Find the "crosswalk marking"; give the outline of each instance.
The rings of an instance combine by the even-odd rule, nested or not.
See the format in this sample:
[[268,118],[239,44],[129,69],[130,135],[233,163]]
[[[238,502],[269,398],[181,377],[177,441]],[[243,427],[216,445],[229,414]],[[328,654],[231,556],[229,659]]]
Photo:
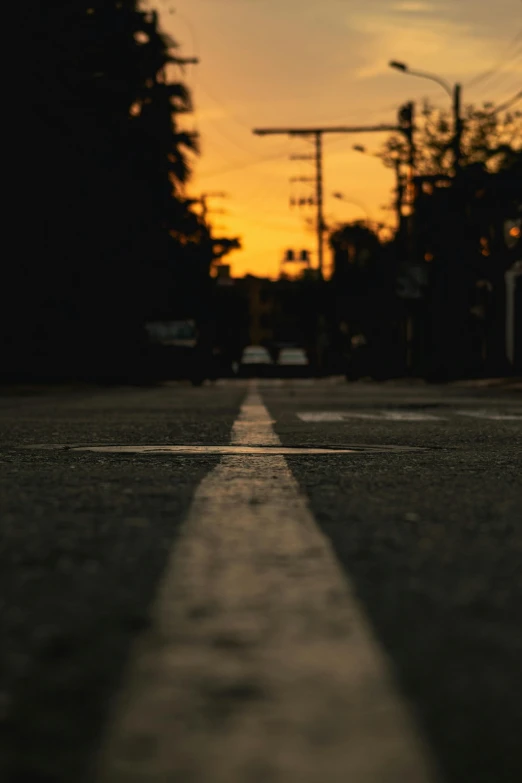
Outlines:
[[319,411],[297,412],[297,416],[302,422],[313,423],[342,422],[352,419],[405,422],[436,421],[446,421],[452,416],[464,416],[494,421],[522,421],[522,414],[516,413],[498,413],[494,411],[482,410],[465,410],[445,411],[444,415],[435,414],[413,411],[393,411],[389,410],[367,411]]
[[[123,691],[117,702],[98,770],[98,783],[250,783],[257,780],[278,783],[427,783],[436,779],[429,754],[394,683],[387,659],[374,640],[364,616],[326,538],[320,533],[283,455],[275,455],[261,461],[249,455],[226,455],[199,485],[181,535],[174,548],[152,614],[152,626],[135,647]],[[248,395],[232,432],[232,446],[281,445],[262,401],[254,388]]]

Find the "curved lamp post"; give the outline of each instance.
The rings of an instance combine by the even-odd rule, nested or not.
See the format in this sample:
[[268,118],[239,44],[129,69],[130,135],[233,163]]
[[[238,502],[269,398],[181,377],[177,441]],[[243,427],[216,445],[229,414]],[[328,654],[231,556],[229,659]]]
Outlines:
[[410,75],[431,80],[440,85],[452,99],[452,107],[454,122],[454,132],[451,145],[453,150],[455,175],[457,175],[460,169],[461,147],[462,124],[461,111],[461,86],[458,82],[452,87],[447,81],[435,74],[417,70],[410,69],[408,65],[399,61],[390,61],[389,66],[394,69]]

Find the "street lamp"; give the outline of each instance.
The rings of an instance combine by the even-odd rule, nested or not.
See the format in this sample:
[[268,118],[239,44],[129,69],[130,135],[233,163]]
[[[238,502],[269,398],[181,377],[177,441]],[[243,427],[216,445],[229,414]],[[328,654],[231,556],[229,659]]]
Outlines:
[[396,61],[390,61],[389,66],[394,69],[405,73],[434,81],[444,88],[443,89],[453,98],[453,89],[447,81],[436,75],[422,71],[415,70],[411,70],[407,64]]
[[454,156],[454,163],[455,175],[459,172],[460,168],[461,148],[462,121],[460,112],[461,110],[461,86],[458,82],[452,87],[447,81],[436,75],[422,71],[414,70],[410,69],[408,65],[399,61],[390,61],[389,66],[394,69],[410,75],[428,79],[437,83],[445,90],[452,100],[452,106],[454,121],[454,132],[452,141],[452,145]]

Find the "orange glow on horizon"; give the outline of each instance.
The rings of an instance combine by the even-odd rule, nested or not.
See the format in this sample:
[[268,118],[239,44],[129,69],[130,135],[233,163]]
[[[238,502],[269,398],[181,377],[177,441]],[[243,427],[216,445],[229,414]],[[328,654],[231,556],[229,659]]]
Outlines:
[[[390,70],[387,63],[394,58],[453,82],[463,82],[463,103],[506,100],[515,92],[522,73],[522,64],[515,59],[502,70],[505,88],[489,88],[486,82],[467,89],[466,83],[496,63],[511,38],[504,21],[520,12],[520,0],[500,0],[492,7],[488,0],[463,0],[449,5],[420,0],[412,4],[400,0],[344,3],[333,0],[265,0],[261,3],[238,0],[152,0],[148,4],[158,9],[165,32],[180,44],[179,54],[198,57],[201,63],[171,70],[169,77],[184,80],[194,96],[195,113],[182,118],[184,128],[200,132],[202,155],[194,163],[194,175],[187,192],[192,196],[211,191],[226,191],[228,198],[208,199],[209,215],[215,234],[241,237],[242,248],[223,259],[236,277],[249,273],[277,278],[286,249],[308,250],[316,266],[315,207],[290,207],[290,201],[315,197],[312,184],[292,180],[314,176],[313,162],[289,158],[313,154],[313,138],[252,135],[253,128],[313,125],[360,125],[395,124],[398,107],[408,100],[416,101],[419,113],[423,97],[443,108],[450,108],[449,98],[437,84]],[[386,139],[387,133],[324,136],[324,212],[327,225],[365,219],[394,226],[392,205],[396,174],[373,155]],[[330,267],[330,254],[325,236],[325,268]],[[366,147],[368,155],[352,150],[353,145]],[[344,194],[343,201],[333,197],[335,192]]]

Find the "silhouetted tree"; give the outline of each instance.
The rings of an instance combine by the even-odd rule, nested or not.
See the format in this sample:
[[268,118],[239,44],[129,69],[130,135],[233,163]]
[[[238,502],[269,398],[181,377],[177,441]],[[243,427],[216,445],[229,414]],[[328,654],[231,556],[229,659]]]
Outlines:
[[9,147],[13,174],[7,185],[13,212],[9,286],[4,287],[0,319],[4,348],[3,370],[41,373],[101,372],[138,343],[142,325],[162,291],[172,255],[184,244],[178,238],[201,230],[184,194],[198,140],[178,126],[178,116],[191,110],[191,96],[181,81],[169,82],[167,70],[175,64],[176,45],[160,32],[156,13],[143,11],[135,0],[61,0],[49,5],[29,0],[24,6],[24,24],[13,29],[21,31],[24,57],[12,76],[12,140]]
[[[522,149],[522,112],[504,112],[496,113],[494,104],[488,103],[481,108],[470,105],[465,108],[463,120],[464,126],[461,143],[462,153],[462,165],[481,164],[493,172],[510,168],[519,161]],[[451,142],[454,131],[450,111],[437,109],[427,101],[416,124],[415,142],[416,152],[416,174],[450,174],[452,166]],[[388,168],[395,168],[397,157],[403,162],[407,164],[409,153],[406,141],[402,135],[392,134],[385,142],[378,156]]]
[[[422,313],[427,341],[423,349],[427,373],[437,379],[480,372],[487,354],[488,373],[505,371],[504,342],[504,272],[513,259],[506,246],[504,235],[504,221],[517,215],[522,205],[521,165],[522,161],[522,112],[497,112],[493,104],[486,104],[481,108],[469,106],[464,109],[460,176],[456,180],[452,175],[453,158],[451,144],[454,130],[449,113],[426,104],[418,120],[415,136],[416,183],[413,215],[408,224],[409,238],[404,247],[407,266],[416,263],[427,278]],[[407,164],[408,152],[404,138],[392,134],[379,154],[385,165],[393,167],[397,158]],[[482,307],[483,290],[489,291],[489,306]],[[437,182],[442,175],[447,180]]]
[[333,278],[340,287],[352,287],[355,283],[355,278],[360,279],[360,285],[365,281],[371,281],[371,271],[379,259],[381,245],[378,235],[363,221],[355,221],[341,225],[330,234],[329,243],[333,253],[334,267]]

